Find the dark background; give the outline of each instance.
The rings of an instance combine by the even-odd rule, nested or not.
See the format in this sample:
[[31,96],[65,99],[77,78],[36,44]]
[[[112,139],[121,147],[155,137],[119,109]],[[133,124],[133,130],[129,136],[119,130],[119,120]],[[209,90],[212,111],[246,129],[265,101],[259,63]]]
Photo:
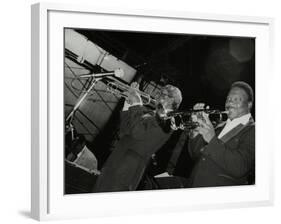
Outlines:
[[181,108],[190,108],[198,101],[207,103],[212,107],[220,109],[224,109],[224,101],[231,83],[238,80],[247,81],[255,91],[255,38],[214,36],[190,35],[185,34],[153,33],[126,32],[108,31],[77,30],[80,33],[86,36],[95,43],[101,46],[105,49],[137,69],[137,75],[143,75],[146,79],[158,81],[166,79],[166,83],[172,83],[179,87],[182,91],[184,100]]

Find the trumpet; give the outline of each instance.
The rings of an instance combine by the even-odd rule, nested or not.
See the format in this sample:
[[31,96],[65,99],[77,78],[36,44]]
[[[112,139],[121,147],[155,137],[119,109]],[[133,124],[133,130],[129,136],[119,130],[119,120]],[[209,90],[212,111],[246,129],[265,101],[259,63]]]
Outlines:
[[126,84],[124,84],[120,82],[111,82],[111,81],[106,84],[107,86],[107,90],[113,94],[118,96],[121,97],[125,98],[129,97],[124,93],[131,89],[133,89],[140,95],[143,102],[143,105],[150,105],[154,107],[155,107],[156,103],[156,100],[152,98],[149,94],[134,88]]
[[216,126],[222,122],[226,121],[228,117],[228,115],[227,117],[228,111],[224,111],[208,109],[202,109],[198,110],[178,111],[173,111],[168,113],[165,118],[166,120],[168,119],[172,119],[177,130],[178,129],[193,129],[197,127],[198,127],[199,123],[195,121],[192,117],[192,115],[197,115],[201,112],[205,112],[208,116],[211,122],[214,126]]

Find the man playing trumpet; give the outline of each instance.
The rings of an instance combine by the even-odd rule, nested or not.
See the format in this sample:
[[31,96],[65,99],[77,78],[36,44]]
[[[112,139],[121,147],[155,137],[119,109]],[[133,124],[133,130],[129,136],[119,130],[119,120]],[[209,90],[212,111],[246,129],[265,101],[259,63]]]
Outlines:
[[167,113],[178,108],[182,100],[181,92],[178,88],[171,85],[167,85],[162,88],[159,96],[156,100],[156,111],[148,111],[143,105],[142,99],[139,93],[137,83],[133,83],[125,94],[127,96],[121,113],[120,138],[116,144],[115,148],[108,158],[103,167],[92,192],[104,192],[123,191],[136,190],[141,180],[147,165],[151,157],[156,151],[162,147],[172,134],[172,130],[170,121],[164,119]]
[[[225,125],[221,125],[215,129],[209,119],[206,113],[202,112],[195,113],[194,118],[200,125],[191,132],[189,143],[189,151],[191,156],[196,162],[191,175],[191,187],[226,186],[253,184],[253,179],[249,182],[250,177],[254,177],[255,157],[255,125],[250,112],[253,104],[253,90],[246,82],[236,82],[232,84],[225,103],[225,108],[228,113],[228,119]],[[196,104],[193,109],[201,109],[205,104]]]

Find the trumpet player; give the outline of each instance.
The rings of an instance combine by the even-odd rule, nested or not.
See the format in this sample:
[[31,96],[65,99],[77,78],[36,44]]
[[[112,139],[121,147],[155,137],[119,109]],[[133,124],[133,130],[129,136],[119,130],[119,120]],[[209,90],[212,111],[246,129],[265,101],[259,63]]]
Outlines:
[[181,91],[176,87],[171,85],[167,85],[162,88],[159,96],[156,100],[156,111],[148,111],[143,105],[142,99],[139,93],[137,83],[132,83],[131,88],[123,95],[127,95],[121,115],[120,134],[118,143],[116,143],[115,148],[108,158],[103,167],[92,192],[104,192],[123,191],[136,190],[141,180],[147,165],[152,155],[159,149],[160,149],[169,138],[173,130],[171,129],[169,121],[163,119],[169,111],[172,111],[177,109],[181,103],[182,99]]
[[[209,119],[206,113],[202,112],[195,114],[194,118],[200,125],[192,131],[189,142],[189,151],[191,156],[196,162],[191,175],[191,187],[229,186],[249,184],[253,184],[255,160],[255,124],[250,112],[252,107],[254,98],[252,89],[247,83],[239,81],[233,83],[231,87],[225,102],[225,108],[228,113],[228,119],[225,124],[215,129]],[[193,109],[202,109],[203,104],[196,104]]]

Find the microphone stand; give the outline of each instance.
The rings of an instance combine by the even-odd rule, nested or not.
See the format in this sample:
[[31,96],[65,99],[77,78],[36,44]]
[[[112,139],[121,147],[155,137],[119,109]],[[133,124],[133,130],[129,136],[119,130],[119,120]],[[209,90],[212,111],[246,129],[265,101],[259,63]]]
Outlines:
[[103,78],[94,78],[90,86],[87,90],[77,101],[71,112],[69,114],[66,119],[66,122],[68,122],[71,133],[71,137],[73,141],[74,139],[74,127],[72,123],[74,116],[75,113],[78,109],[81,104],[88,95],[90,92],[94,87],[98,81],[102,79]]

